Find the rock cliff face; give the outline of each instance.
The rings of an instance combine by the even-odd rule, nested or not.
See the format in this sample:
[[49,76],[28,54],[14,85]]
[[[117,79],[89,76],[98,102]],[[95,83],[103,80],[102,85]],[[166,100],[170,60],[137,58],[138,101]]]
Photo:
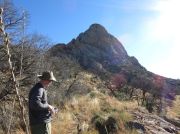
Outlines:
[[78,37],[74,39],[67,44],[58,44],[54,46],[49,50],[50,56],[55,57],[63,57],[68,56],[72,57],[85,69],[102,76],[103,79],[112,77],[118,74],[122,76],[124,80],[122,84],[127,84],[132,86],[136,88],[140,88],[146,91],[160,95],[166,96],[170,93],[175,93],[173,92],[180,93],[180,81],[167,78],[160,76],[146,70],[138,61],[135,57],[130,57],[127,53],[120,41],[118,41],[115,37],[108,33],[104,27],[99,24],[92,24],[86,32],[80,33]]
[[68,54],[77,59],[78,59],[78,61],[84,68],[89,69],[97,69],[102,71],[104,68],[108,70],[109,66],[119,65],[123,62],[128,58],[127,52],[126,51],[122,45],[117,39],[107,32],[105,28],[98,24],[92,24],[89,29],[83,33],[80,34],[77,38],[72,40],[71,42],[66,45],[59,44],[55,46],[55,47],[51,49],[51,55],[55,56],[64,54]]

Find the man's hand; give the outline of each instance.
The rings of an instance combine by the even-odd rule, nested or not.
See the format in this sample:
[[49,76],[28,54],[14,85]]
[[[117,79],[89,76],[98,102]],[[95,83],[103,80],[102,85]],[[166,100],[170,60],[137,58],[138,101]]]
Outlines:
[[53,116],[55,114],[58,112],[58,109],[51,105],[49,105],[49,110]]
[[48,108],[52,115],[55,114],[55,111],[53,106],[51,105],[50,104]]
[[55,114],[59,113],[58,112],[58,108],[54,107]]

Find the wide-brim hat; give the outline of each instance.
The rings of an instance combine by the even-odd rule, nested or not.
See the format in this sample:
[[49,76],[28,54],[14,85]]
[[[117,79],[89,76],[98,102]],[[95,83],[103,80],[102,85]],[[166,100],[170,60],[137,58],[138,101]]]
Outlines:
[[37,75],[39,79],[44,80],[56,81],[55,82],[57,81],[55,77],[54,76],[52,71],[46,71],[41,74],[43,75]]

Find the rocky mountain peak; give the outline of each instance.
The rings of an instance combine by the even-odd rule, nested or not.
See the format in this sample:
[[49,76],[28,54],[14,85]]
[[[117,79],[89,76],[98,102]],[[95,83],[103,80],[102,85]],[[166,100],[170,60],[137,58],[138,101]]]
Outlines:
[[107,31],[102,25],[98,24],[92,24],[86,31],[80,34],[77,38],[78,41],[84,44],[84,43],[86,44],[97,45],[101,45],[99,44],[103,45],[112,44],[112,40],[114,40],[113,36],[108,33]]
[[[174,91],[179,93],[178,89],[180,84],[178,85],[179,81],[176,81],[165,78],[148,71],[141,65],[135,57],[129,57],[125,49],[119,40],[114,37],[114,36],[107,32],[105,28],[99,24],[92,24],[86,31],[81,33],[76,39],[74,39],[69,43],[65,45],[60,44],[56,45],[49,50],[51,56],[60,57],[73,57],[84,69],[88,69],[96,74],[99,74],[103,76],[103,74],[118,74],[122,75],[128,84],[134,87],[144,89],[144,90],[153,92],[155,94],[161,95],[162,89],[166,93],[171,92],[167,89],[175,90]],[[160,85],[156,84],[160,82]]]
[[[128,57],[128,55],[125,49],[119,40],[109,33],[107,31],[102,25],[98,24],[93,24],[84,32],[80,33],[78,37],[66,45],[67,47],[64,48],[64,53],[62,50],[62,46],[60,50],[58,46],[54,46],[51,50],[52,55],[56,56],[65,53],[77,58],[79,63],[87,68],[95,68],[98,66],[104,66],[105,68],[109,68],[106,66],[112,65],[116,65],[120,64],[125,61]],[[56,50],[54,51],[52,51],[52,50]]]
[[104,27],[102,25],[98,24],[94,23],[96,24],[92,24],[87,31],[87,32],[91,32],[90,31],[97,34],[108,34],[108,33]]

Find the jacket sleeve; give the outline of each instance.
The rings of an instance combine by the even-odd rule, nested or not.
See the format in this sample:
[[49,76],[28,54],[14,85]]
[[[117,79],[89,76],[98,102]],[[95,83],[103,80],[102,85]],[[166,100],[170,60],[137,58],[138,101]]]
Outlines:
[[42,104],[42,99],[44,92],[45,89],[41,88],[40,88],[36,90],[33,94],[30,100],[30,108],[34,110],[47,110],[49,106],[49,104],[48,104],[46,99],[44,104],[43,102]]

